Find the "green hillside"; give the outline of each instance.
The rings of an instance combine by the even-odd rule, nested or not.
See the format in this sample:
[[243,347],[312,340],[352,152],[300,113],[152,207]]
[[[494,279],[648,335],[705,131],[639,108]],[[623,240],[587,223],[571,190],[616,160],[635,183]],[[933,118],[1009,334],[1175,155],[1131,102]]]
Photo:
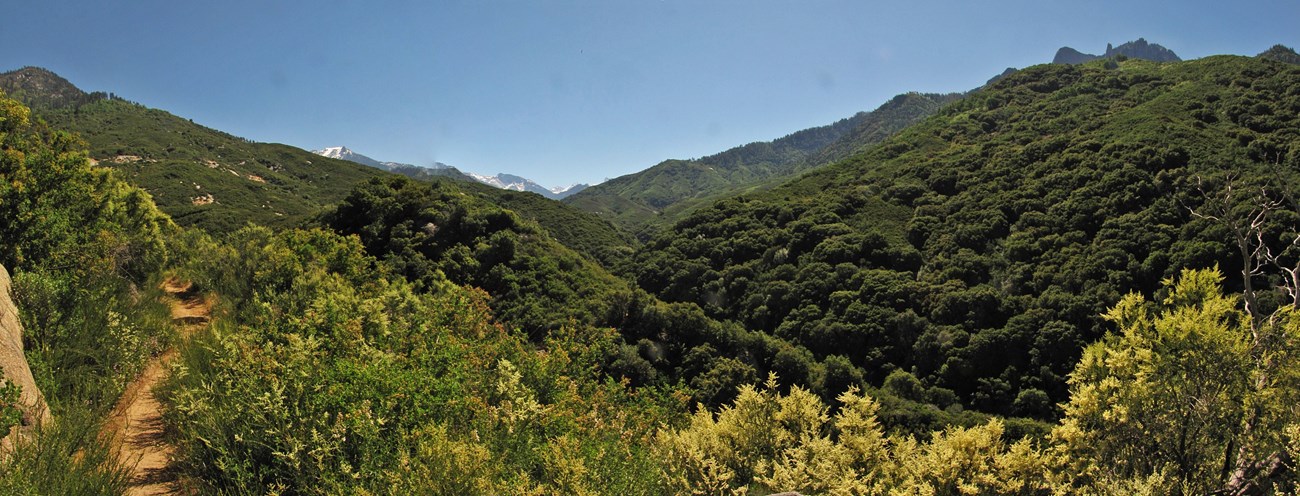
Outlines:
[[323,218],[326,225],[342,234],[357,234],[368,252],[389,262],[397,272],[429,291],[447,282],[483,288],[493,295],[493,306],[502,320],[539,336],[568,322],[591,324],[604,315],[603,308],[612,293],[628,286],[589,260],[548,237],[542,227],[477,195],[467,194],[456,181],[425,183],[394,176],[363,183]]
[[[30,69],[4,75],[4,90],[34,103],[36,111],[0,95],[0,263],[12,270],[26,359],[57,421],[31,430],[14,383],[0,381],[0,432],[29,428],[0,459],[0,494],[125,494],[157,476],[184,494],[1022,494],[1292,494],[1300,482],[1300,279],[1300,67],[1273,60],[1286,54],[1276,48],[1268,58],[1221,56],[1177,63],[1103,59],[1074,66],[1035,66],[1004,77],[871,147],[857,143],[895,132],[880,124],[788,137],[786,152],[843,159],[783,182],[744,172],[746,193],[701,207],[638,246],[606,219],[536,196],[432,177],[421,181],[330,161],[286,146],[249,143],[104,94],[85,94],[49,73]],[[145,473],[104,435],[121,400],[136,404],[131,391],[153,391],[151,447],[170,462],[162,473]],[[185,281],[206,316],[176,316],[160,289]],[[735,150],[733,165],[777,152],[761,147]],[[168,207],[188,222],[178,227],[153,201],[189,197]],[[621,267],[635,280],[619,279],[600,264]],[[198,206],[189,187],[218,201]],[[151,375],[161,386],[133,390]],[[87,143],[53,124],[79,129]]]
[[549,199],[535,193],[501,189],[470,180],[462,180],[458,178],[438,178],[422,176],[416,178],[426,182],[453,181],[457,188],[502,208],[510,210],[522,218],[537,223],[552,237],[561,244],[600,263],[604,268],[616,267],[624,263],[634,250],[635,241],[630,235],[613,225],[610,221],[562,202]]
[[1257,57],[1292,64],[1300,64],[1300,55],[1294,49],[1278,44],[1259,54]]
[[[606,371],[615,377],[625,377],[638,385],[691,381],[695,376],[728,361],[722,358],[748,352],[746,340],[718,340],[718,336],[754,336],[732,325],[725,325],[704,316],[694,304],[666,305],[611,274],[598,263],[561,244],[538,223],[496,203],[500,189],[448,180],[426,183],[395,176],[363,183],[322,219],[325,226],[342,235],[356,235],[367,252],[422,291],[436,293],[449,284],[481,288],[489,295],[493,315],[508,328],[519,330],[538,341],[567,326],[587,332],[593,326],[618,330],[602,357]],[[731,397],[743,378],[756,381],[757,371],[748,366],[742,376],[715,378],[701,385],[697,398],[712,402]],[[684,356],[696,342],[714,341],[713,350],[722,349],[726,355],[704,354],[685,364],[670,358]],[[516,202],[552,202],[537,195],[504,195]],[[638,341],[647,338],[658,340],[655,353]],[[626,248],[617,256],[628,257],[632,249]]]
[[566,198],[565,202],[613,221],[630,232],[638,232],[653,223],[674,220],[707,199],[732,194],[776,180],[792,176],[811,167],[844,157],[861,147],[874,143],[931,114],[943,105],[958,98],[959,94],[930,94],[910,93],[896,97],[873,112],[863,112],[829,125],[799,131],[770,142],[755,142],[706,157],[690,160],[668,160],[642,171],[606,181]]
[[[982,411],[1052,416],[1066,395],[1065,379],[1086,343],[1099,339],[1106,327],[1100,315],[1129,291],[1151,294],[1183,268],[1223,267],[1239,290],[1241,259],[1223,223],[1191,215],[1189,209],[1209,209],[1197,180],[1212,198],[1229,177],[1239,191],[1265,190],[1282,199],[1300,182],[1300,68],[1266,60],[1220,56],[1180,63],[1098,61],[1080,66],[1035,66],[1011,75],[941,110],[939,114],[866,151],[771,190],[718,202],[694,213],[644,246],[633,261],[639,286],[666,300],[698,303],[711,316],[797,343],[819,361],[840,356],[862,372],[869,383],[915,376],[923,387],[954,392],[961,402]],[[1257,275],[1256,287],[1272,287],[1271,279]],[[1238,194],[1232,200],[1248,203],[1250,195]],[[1277,305],[1271,295],[1261,305]]]
[[196,226],[215,232],[228,232],[251,222],[271,226],[294,225],[341,199],[354,185],[386,173],[350,162],[325,158],[287,145],[257,143],[208,128],[161,110],[152,109],[102,93],[85,93],[49,71],[31,67],[0,74],[0,89],[33,107],[36,115],[52,127],[73,132],[88,142],[91,159],[119,171],[121,177],[149,192],[159,207],[181,225]]

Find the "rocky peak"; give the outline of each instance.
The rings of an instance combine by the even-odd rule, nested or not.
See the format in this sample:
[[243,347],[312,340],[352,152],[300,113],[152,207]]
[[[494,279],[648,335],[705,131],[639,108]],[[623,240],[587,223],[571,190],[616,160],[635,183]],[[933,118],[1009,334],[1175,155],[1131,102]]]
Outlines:
[[1158,62],[1177,62],[1182,60],[1174,52],[1158,44],[1150,44],[1143,38],[1139,38],[1138,40],[1129,42],[1114,48],[1108,43],[1107,50],[1103,56],[1107,58],[1122,55],[1127,57]]
[[1104,55],[1098,55],[1083,53],[1070,47],[1063,47],[1058,50],[1052,62],[1058,64],[1078,64],[1101,58],[1109,58],[1118,56],[1160,62],[1176,62],[1181,60],[1174,52],[1158,44],[1148,43],[1143,37],[1137,40],[1128,42],[1116,47],[1108,43]]
[[49,70],[37,67],[24,67],[24,68],[0,74],[0,89],[10,96],[30,105],[57,108],[80,104],[88,99],[106,96],[102,94],[89,95],[67,80]]

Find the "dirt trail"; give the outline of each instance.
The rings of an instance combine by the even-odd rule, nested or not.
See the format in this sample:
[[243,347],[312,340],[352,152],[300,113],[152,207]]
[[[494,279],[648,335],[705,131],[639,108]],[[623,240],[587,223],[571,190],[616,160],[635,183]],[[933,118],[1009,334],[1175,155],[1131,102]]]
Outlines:
[[[133,496],[178,494],[175,472],[169,468],[174,448],[164,442],[163,435],[162,407],[152,392],[165,376],[167,365],[179,355],[174,346],[149,361],[142,373],[128,386],[107,420],[102,432],[110,438],[122,464],[133,469],[127,494]],[[173,278],[164,282],[163,289],[171,296],[168,300],[173,321],[181,325],[181,340],[208,324],[211,302],[190,290],[190,284]]]

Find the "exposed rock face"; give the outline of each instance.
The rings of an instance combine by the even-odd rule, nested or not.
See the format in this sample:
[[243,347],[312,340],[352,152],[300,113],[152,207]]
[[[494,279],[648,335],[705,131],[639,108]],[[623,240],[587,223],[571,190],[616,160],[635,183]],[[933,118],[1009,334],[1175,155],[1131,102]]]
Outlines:
[[1126,43],[1118,47],[1112,48],[1108,47],[1108,51],[1102,56],[1110,57],[1121,55],[1133,58],[1158,62],[1177,62],[1182,60],[1174,52],[1160,45],[1149,43],[1144,38],[1139,38],[1138,40]]
[[51,417],[43,395],[35,383],[24,353],[22,338],[23,329],[19,320],[18,311],[11,297],[11,280],[6,268],[0,265],[0,365],[3,369],[3,378],[8,383],[16,384],[22,388],[18,406],[22,413],[22,423],[14,427],[0,439],[0,452],[6,451],[12,446],[13,436],[20,432],[30,430],[49,421]]
[[1108,58],[1120,56],[1157,62],[1176,62],[1181,60],[1174,52],[1158,44],[1148,43],[1144,38],[1123,44],[1116,48],[1108,44],[1106,51],[1103,55],[1095,55],[1083,53],[1069,47],[1063,47],[1059,49],[1054,58],[1052,63],[1063,64],[1077,64],[1101,58]]
[[1099,57],[1096,55],[1082,53],[1070,47],[1062,47],[1057,52],[1053,59],[1052,63],[1057,64],[1077,64],[1089,61]]

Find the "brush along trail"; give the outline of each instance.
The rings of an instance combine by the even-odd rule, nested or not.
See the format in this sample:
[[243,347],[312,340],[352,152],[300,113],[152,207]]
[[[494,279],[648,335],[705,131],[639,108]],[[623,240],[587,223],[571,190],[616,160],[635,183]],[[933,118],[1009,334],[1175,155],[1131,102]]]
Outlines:
[[[133,496],[169,495],[182,493],[171,465],[175,449],[164,441],[162,407],[154,394],[154,388],[165,378],[167,366],[179,355],[174,345],[149,361],[141,373],[126,389],[111,413],[103,428],[103,435],[110,439],[122,465],[130,468],[131,474],[127,494]],[[181,341],[209,324],[212,300],[193,292],[190,284],[171,277],[161,285],[167,295],[173,321],[180,327]]]

